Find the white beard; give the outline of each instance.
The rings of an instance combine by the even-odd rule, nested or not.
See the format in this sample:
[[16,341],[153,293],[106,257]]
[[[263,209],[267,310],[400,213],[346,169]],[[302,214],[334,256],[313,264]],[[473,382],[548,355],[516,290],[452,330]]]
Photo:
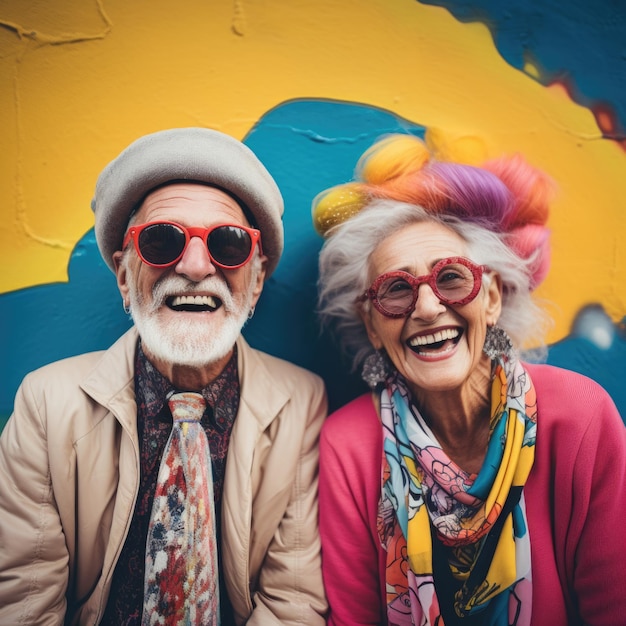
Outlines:
[[[157,282],[153,289],[151,302],[146,302],[142,295],[137,291],[135,282],[130,275],[130,301],[132,318],[141,338],[144,348],[153,358],[167,363],[195,367],[203,367],[220,360],[232,349],[246,322],[251,308],[255,280],[251,280],[249,292],[243,295],[241,302],[236,302],[225,283],[215,276],[206,279],[199,283],[192,282],[179,276],[168,276]],[[222,300],[222,308],[226,315],[221,315],[221,321],[217,324],[211,321],[211,314],[199,313],[197,321],[192,318],[194,314],[182,316],[180,320],[175,319],[162,320],[159,311],[168,296],[181,293],[208,292],[214,294]]]

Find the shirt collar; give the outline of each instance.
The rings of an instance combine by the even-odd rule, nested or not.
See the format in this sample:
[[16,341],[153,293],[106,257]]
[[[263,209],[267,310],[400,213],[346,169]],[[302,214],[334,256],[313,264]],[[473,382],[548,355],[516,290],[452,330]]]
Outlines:
[[[167,397],[173,392],[178,391],[166,377],[162,375],[149,360],[142,348],[141,341],[139,339],[135,362],[137,405],[142,407],[144,419],[155,419],[171,423],[172,419],[167,405]],[[233,421],[237,411],[239,395],[239,384],[237,362],[237,346],[235,345],[231,357],[222,371],[217,377],[201,390],[202,394],[206,401],[211,416],[215,415],[216,426],[225,428]]]

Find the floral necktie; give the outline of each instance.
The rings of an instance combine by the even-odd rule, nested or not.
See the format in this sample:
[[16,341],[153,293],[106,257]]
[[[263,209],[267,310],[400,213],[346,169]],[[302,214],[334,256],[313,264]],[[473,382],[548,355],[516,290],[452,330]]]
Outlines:
[[220,626],[217,550],[211,458],[206,434],[200,422],[205,408],[205,401],[201,393],[183,392],[170,395],[169,404],[173,418],[173,427],[161,461],[146,544],[146,562],[142,626],[155,625],[187,625]]

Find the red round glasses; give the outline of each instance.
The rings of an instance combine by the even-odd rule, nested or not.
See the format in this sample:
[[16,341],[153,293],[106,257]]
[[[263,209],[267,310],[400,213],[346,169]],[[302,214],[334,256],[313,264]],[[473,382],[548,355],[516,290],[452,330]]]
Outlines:
[[429,274],[417,277],[405,271],[392,271],[378,276],[371,285],[357,300],[362,301],[369,299],[377,310],[383,315],[390,318],[399,318],[408,315],[414,308],[418,298],[419,286],[424,283],[428,285],[441,302],[447,305],[466,305],[475,298],[480,290],[483,272],[489,269],[485,266],[478,265],[463,257],[450,257],[441,260],[436,263]]
[[250,259],[257,243],[262,254],[260,231],[239,225],[221,224],[210,228],[196,227],[186,227],[174,222],[158,221],[130,227],[124,239],[123,250],[127,247],[131,239],[141,260],[149,266],[163,268],[176,264],[182,257],[192,237],[199,237],[205,242],[212,263],[224,269],[236,269],[246,264]]

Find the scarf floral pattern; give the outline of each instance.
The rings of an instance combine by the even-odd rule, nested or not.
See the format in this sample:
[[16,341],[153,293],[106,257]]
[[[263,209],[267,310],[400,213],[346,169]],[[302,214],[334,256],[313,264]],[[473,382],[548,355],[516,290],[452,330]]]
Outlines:
[[[444,626],[434,576],[435,565],[443,567],[454,582],[454,611],[457,617],[481,615],[481,624],[488,626],[527,626],[530,622],[532,582],[529,539],[523,493],[523,487],[533,465],[537,414],[534,388],[529,375],[518,360],[499,360],[495,362],[491,393],[490,435],[486,456],[479,474],[468,474],[449,459],[413,403],[405,381],[397,373],[389,379],[381,392],[381,417],[383,429],[382,488],[377,524],[380,540],[387,553],[386,598],[388,621],[391,626]],[[434,554],[432,532],[443,549]]]

